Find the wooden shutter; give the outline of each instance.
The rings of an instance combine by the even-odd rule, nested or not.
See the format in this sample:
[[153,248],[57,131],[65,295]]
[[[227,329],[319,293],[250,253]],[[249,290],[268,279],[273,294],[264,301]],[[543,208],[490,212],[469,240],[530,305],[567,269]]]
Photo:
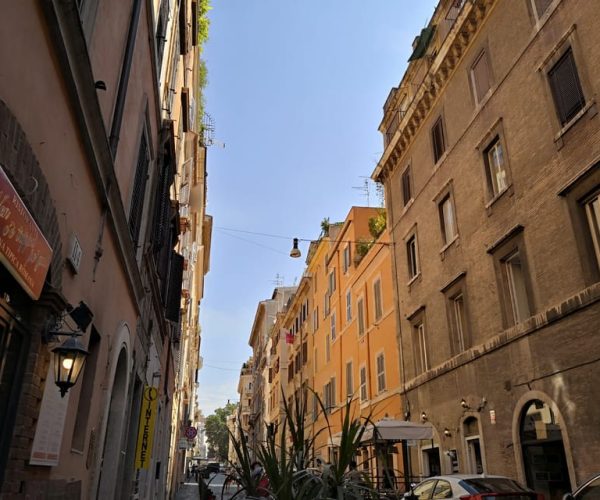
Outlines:
[[302,347],[302,356],[303,364],[306,365],[308,357],[308,346],[306,341],[304,341]]
[[187,36],[188,34],[186,18],[187,12],[187,4],[186,0],[180,0],[179,11],[179,22],[180,44],[180,54],[183,55],[187,54],[188,50],[188,43]]
[[434,163],[437,163],[443,154],[445,150],[445,142],[443,128],[442,118],[440,117],[435,123],[431,130],[434,158]]
[[189,93],[189,89],[184,87],[181,91],[181,116],[183,131],[188,133],[190,126],[189,120],[190,114]]
[[476,102],[479,103],[491,87],[491,81],[490,77],[488,56],[486,51],[482,51],[480,55],[472,66],[472,80]]
[[141,138],[135,175],[134,184],[130,207],[129,220],[129,227],[131,236],[135,247],[137,247],[141,226],[142,217],[144,202],[144,198],[148,175],[148,167],[150,159],[146,135],[143,131]]
[[192,45],[195,46],[197,45],[198,31],[198,22],[197,18],[198,14],[198,8],[196,0],[192,0],[191,8],[191,12],[192,20],[191,18],[192,28]]
[[584,106],[585,102],[571,48],[570,47],[548,73],[550,83],[555,103],[561,124],[565,124],[573,118]]
[[409,166],[402,175],[403,203],[405,207],[412,197],[411,188],[411,172]]
[[183,264],[184,260],[183,256],[175,252],[172,252],[170,266],[168,291],[167,295],[165,317],[169,320],[178,323],[179,318],[183,272]]

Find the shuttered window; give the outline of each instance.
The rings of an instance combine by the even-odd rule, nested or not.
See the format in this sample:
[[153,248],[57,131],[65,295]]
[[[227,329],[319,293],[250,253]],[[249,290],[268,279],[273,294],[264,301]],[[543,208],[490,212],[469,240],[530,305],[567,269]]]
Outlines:
[[180,54],[183,55],[187,54],[188,50],[188,34],[186,18],[187,10],[187,4],[186,0],[181,0],[179,8],[179,21],[180,43]]
[[141,138],[135,175],[133,191],[131,201],[129,217],[129,227],[131,236],[136,248],[138,247],[144,203],[145,194],[148,175],[148,169],[150,158],[148,144],[145,132],[143,132]]
[[190,109],[189,92],[189,88],[182,88],[181,93],[181,115],[183,131],[187,133],[190,129]]
[[181,295],[183,271],[184,257],[176,252],[172,252],[170,265],[168,291],[167,296],[165,318],[174,322],[179,322],[179,318]]
[[563,125],[570,121],[585,105],[585,101],[571,48],[569,48],[552,68],[548,73],[551,88],[558,115],[560,120]]
[[432,143],[434,158],[434,163],[437,163],[442,156],[445,150],[445,139],[444,135],[442,118],[440,116],[433,126],[431,130]]
[[378,393],[383,392],[386,388],[385,371],[385,367],[384,354],[382,353],[377,356],[376,365],[377,363],[377,379]]
[[471,68],[471,76],[474,96],[476,103],[479,103],[487,93],[491,86],[491,80],[490,76],[488,54],[484,49],[480,54]]
[[353,395],[354,390],[353,383],[353,366],[352,362],[348,362],[346,365],[346,393],[347,397],[352,397]]
[[402,173],[402,183],[403,203],[405,207],[412,198],[411,179],[411,170],[410,166]]
[[165,44],[166,40],[166,33],[168,21],[169,9],[170,0],[162,0],[161,2],[157,24],[156,37],[156,41],[158,61],[158,65],[159,71],[162,64],[163,57]]
[[308,346],[306,340],[302,345],[302,360],[304,365],[306,365],[308,357]]

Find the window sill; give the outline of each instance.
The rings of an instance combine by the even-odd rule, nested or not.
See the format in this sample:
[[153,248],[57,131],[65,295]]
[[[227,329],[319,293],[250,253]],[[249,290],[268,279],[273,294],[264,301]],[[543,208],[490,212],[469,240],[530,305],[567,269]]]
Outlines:
[[514,194],[514,190],[511,182],[506,188],[498,193],[493,197],[485,204],[485,208],[489,217],[493,211],[493,207],[497,201],[504,197],[504,195],[511,196]]
[[440,256],[441,260],[444,260],[446,256],[446,252],[454,245],[458,246],[459,244],[459,236],[457,233],[451,241],[444,245],[440,251]]
[[407,286],[409,289],[418,281],[420,281],[421,277],[422,276],[420,270],[417,274],[408,281]]
[[400,217],[404,216],[408,211],[413,204],[414,202],[414,198],[411,198],[403,207],[403,208],[400,214]]
[[440,168],[441,164],[444,162],[448,155],[450,150],[447,148],[437,161],[437,162],[434,163],[434,171]]
[[578,113],[568,122],[563,126],[555,136],[554,141],[558,151],[563,147],[564,143],[563,138],[566,133],[585,115],[590,111],[590,118],[594,117],[598,113],[595,101],[595,99],[590,99]]

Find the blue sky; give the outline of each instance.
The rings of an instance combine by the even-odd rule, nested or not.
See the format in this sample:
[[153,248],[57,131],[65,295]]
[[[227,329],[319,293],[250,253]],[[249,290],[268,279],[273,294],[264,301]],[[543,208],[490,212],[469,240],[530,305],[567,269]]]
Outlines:
[[[304,269],[304,259],[290,259],[291,238],[317,239],[322,219],[328,216],[332,222],[344,220],[352,205],[367,206],[367,197],[361,187],[372,172],[383,151],[383,140],[377,129],[383,115],[382,107],[391,88],[399,83],[407,64],[413,39],[428,22],[437,0],[214,0],[210,14],[210,37],[203,54],[208,68],[208,84],[205,92],[206,110],[215,121],[214,145],[209,148],[207,160],[208,178],[207,210],[213,217],[211,262],[200,312],[203,366],[199,378],[198,400],[205,416],[230,401],[237,401],[237,385],[241,364],[251,355],[248,340],[258,302],[271,297],[278,275],[284,285],[296,284]],[[368,200],[373,207],[379,203],[372,183]],[[306,255],[306,243],[299,246]],[[252,233],[282,236],[277,238]]]

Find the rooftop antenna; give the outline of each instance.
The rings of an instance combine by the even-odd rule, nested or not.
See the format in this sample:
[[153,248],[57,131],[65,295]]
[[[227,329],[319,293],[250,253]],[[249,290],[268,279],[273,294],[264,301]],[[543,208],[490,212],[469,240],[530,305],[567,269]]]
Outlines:
[[215,145],[225,149],[225,143],[222,142],[215,139],[214,136],[215,127],[214,120],[210,114],[205,112],[202,117],[201,134],[201,143],[205,146],[211,146]]
[[369,178],[364,176],[360,176],[360,178],[364,179],[363,184],[363,186],[355,187],[351,188],[362,191],[362,195],[366,197],[367,206],[369,207],[370,205],[370,193]]
[[278,273],[277,273],[274,280],[270,281],[277,287],[283,286],[284,281],[284,277]]
[[376,192],[379,207],[384,207],[385,198],[384,193],[384,187],[382,183],[380,182],[375,182]]

